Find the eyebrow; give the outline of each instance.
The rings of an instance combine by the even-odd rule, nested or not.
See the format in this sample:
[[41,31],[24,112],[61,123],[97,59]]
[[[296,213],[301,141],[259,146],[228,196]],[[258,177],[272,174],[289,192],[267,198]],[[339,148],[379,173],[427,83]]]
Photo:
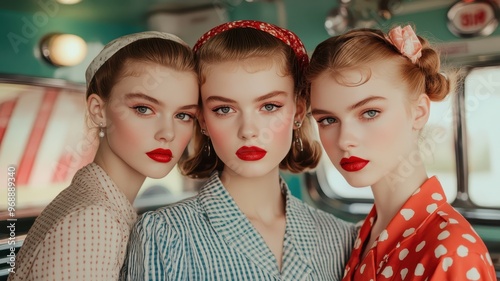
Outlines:
[[[269,93],[259,97],[254,100],[255,102],[259,102],[275,97],[275,96],[286,95],[286,92],[282,91],[273,91]],[[218,101],[230,103],[236,103],[236,101],[235,100],[219,96],[211,96],[206,99],[206,101],[207,103],[213,101]]]
[[386,98],[378,96],[372,96],[370,97],[369,97],[360,101],[353,105],[349,107],[350,112],[351,111],[364,105],[372,101],[379,100],[386,100]]
[[195,109],[197,110],[199,106],[196,104],[193,104],[189,105],[183,106],[179,109],[184,110]]
[[127,99],[132,99],[137,98],[144,99],[148,101],[156,104],[158,105],[161,103],[156,99],[142,93],[129,93],[125,95],[126,100]]
[[[125,95],[125,98],[128,99],[138,98],[147,100],[158,105],[162,104],[161,102],[156,99],[144,94],[140,93],[130,93]],[[187,105],[183,106],[180,108],[181,110],[198,109],[198,104],[189,104],[191,105]]]
[[[360,107],[372,101],[379,100],[386,100],[386,98],[378,96],[372,96],[355,103],[355,104],[348,107],[349,111],[355,110],[355,109]],[[311,112],[312,115],[331,114],[329,111],[321,109],[313,109]]]

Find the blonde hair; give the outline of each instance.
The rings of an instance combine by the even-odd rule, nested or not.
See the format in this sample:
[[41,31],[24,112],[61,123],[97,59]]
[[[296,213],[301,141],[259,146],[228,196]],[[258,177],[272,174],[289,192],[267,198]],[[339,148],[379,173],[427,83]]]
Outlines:
[[[436,50],[432,48],[427,40],[419,36],[418,38],[422,45],[422,56],[414,63],[409,59],[402,55],[394,45],[390,42],[382,31],[373,29],[363,29],[352,30],[342,35],[330,38],[324,41],[317,46],[311,58],[311,61],[306,74],[307,81],[312,81],[324,72],[328,72],[338,81],[342,81],[342,71],[348,69],[364,68],[368,63],[384,60],[391,60],[397,63],[399,67],[399,72],[403,80],[414,94],[426,93],[432,101],[441,101],[452,91],[459,73],[451,71],[445,74],[441,71],[441,67],[439,54]],[[369,73],[361,83],[363,83],[370,79]]]
[[[216,35],[202,45],[195,55],[196,65],[201,86],[204,82],[211,65],[232,61],[241,61],[251,58],[268,58],[279,66],[283,75],[292,75],[294,83],[296,102],[303,101],[308,108],[305,97],[305,85],[303,77],[303,71],[292,48],[270,34],[263,31],[251,28],[233,28]],[[180,160],[179,166],[183,174],[195,178],[206,178],[215,170],[222,171],[224,164],[215,153],[209,138],[202,134],[200,126],[196,124],[193,138],[189,148],[190,153],[185,158]],[[281,161],[279,168],[297,173],[309,168],[314,168],[318,164],[321,154],[320,144],[312,138],[312,125],[310,117],[306,116],[300,129],[295,131],[293,135],[302,138],[303,151],[295,151],[291,141],[288,155]],[[205,144],[210,146],[210,156],[204,149]]]
[[88,86],[86,96],[94,93],[100,96],[104,101],[108,101],[112,88],[116,83],[125,73],[127,65],[132,62],[149,62],[154,63],[171,68],[178,71],[187,71],[195,73],[194,55],[190,49],[182,44],[175,41],[159,38],[148,38],[135,41],[122,48],[106,61],[97,71]]

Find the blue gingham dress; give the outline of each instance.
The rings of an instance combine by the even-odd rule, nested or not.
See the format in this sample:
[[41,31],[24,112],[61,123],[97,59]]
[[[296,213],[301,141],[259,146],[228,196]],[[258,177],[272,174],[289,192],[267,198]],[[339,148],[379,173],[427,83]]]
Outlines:
[[277,260],[259,233],[240,210],[217,176],[215,172],[201,189],[198,195],[180,202],[144,214],[138,221],[132,231],[127,257],[122,273],[122,280],[258,280],[341,280],[344,267],[349,257],[357,232],[354,226],[327,213],[313,208],[291,195],[285,181],[281,179],[282,190],[286,195],[286,227],[283,245],[282,270],[279,270]]

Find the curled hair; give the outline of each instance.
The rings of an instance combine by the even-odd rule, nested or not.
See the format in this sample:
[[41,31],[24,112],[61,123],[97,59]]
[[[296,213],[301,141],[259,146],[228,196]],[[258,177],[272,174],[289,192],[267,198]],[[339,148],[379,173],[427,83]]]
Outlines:
[[104,101],[108,101],[112,89],[115,84],[124,75],[126,68],[124,67],[132,62],[149,62],[158,64],[162,66],[169,67],[178,71],[187,71],[195,73],[195,68],[194,57],[191,50],[186,46],[174,41],[160,38],[146,38],[131,43],[118,51],[101,66],[95,74],[88,86],[86,95],[87,97],[93,93],[99,95]]
[[[195,55],[196,65],[201,86],[205,81],[207,74],[210,70],[211,65],[234,61],[242,61],[253,58],[266,58],[280,67],[281,75],[289,75],[293,77],[296,101],[306,103],[305,94],[305,84],[303,78],[303,71],[292,48],[273,36],[263,31],[251,28],[233,28],[216,35],[202,45]],[[215,153],[209,138],[202,134],[200,126],[196,124],[193,138],[189,148],[189,153],[178,163],[183,174],[195,178],[207,178],[214,170],[223,171],[224,164]],[[318,164],[321,154],[321,148],[318,142],[312,138],[310,117],[306,116],[300,129],[293,132],[301,137],[303,145],[303,151],[297,153],[290,142],[290,149],[287,155],[280,163],[280,168],[295,172],[300,172],[308,168],[313,168]],[[206,145],[210,146],[210,156],[205,150]]]
[[[422,45],[422,55],[415,64],[409,59],[402,55],[398,50],[389,40],[381,30],[363,28],[352,30],[344,34],[330,38],[324,41],[317,46],[311,58],[311,61],[306,74],[307,81],[312,81],[324,72],[329,72],[338,81],[342,82],[342,71],[348,69],[362,69],[366,65],[373,62],[385,60],[391,60],[397,63],[401,77],[413,94],[426,93],[432,101],[441,101],[453,90],[456,73],[451,72],[444,74],[441,70],[439,53],[431,47],[427,40],[419,36],[418,38]],[[366,82],[370,77],[369,73],[361,83]]]

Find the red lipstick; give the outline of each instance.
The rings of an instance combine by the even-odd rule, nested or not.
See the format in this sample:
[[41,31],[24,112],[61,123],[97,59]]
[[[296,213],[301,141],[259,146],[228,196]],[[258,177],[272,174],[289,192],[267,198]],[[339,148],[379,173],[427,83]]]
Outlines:
[[159,148],[152,151],[146,153],[150,158],[158,162],[162,163],[166,163],[170,162],[173,156],[171,151],[172,150]]
[[345,170],[349,172],[355,172],[360,170],[364,168],[369,162],[369,161],[364,159],[353,156],[352,156],[348,158],[342,158],[340,162],[341,167]]
[[240,148],[239,148],[236,153],[237,157],[245,161],[256,161],[261,159],[266,155],[267,151],[255,146],[247,147],[248,146],[244,146]]

